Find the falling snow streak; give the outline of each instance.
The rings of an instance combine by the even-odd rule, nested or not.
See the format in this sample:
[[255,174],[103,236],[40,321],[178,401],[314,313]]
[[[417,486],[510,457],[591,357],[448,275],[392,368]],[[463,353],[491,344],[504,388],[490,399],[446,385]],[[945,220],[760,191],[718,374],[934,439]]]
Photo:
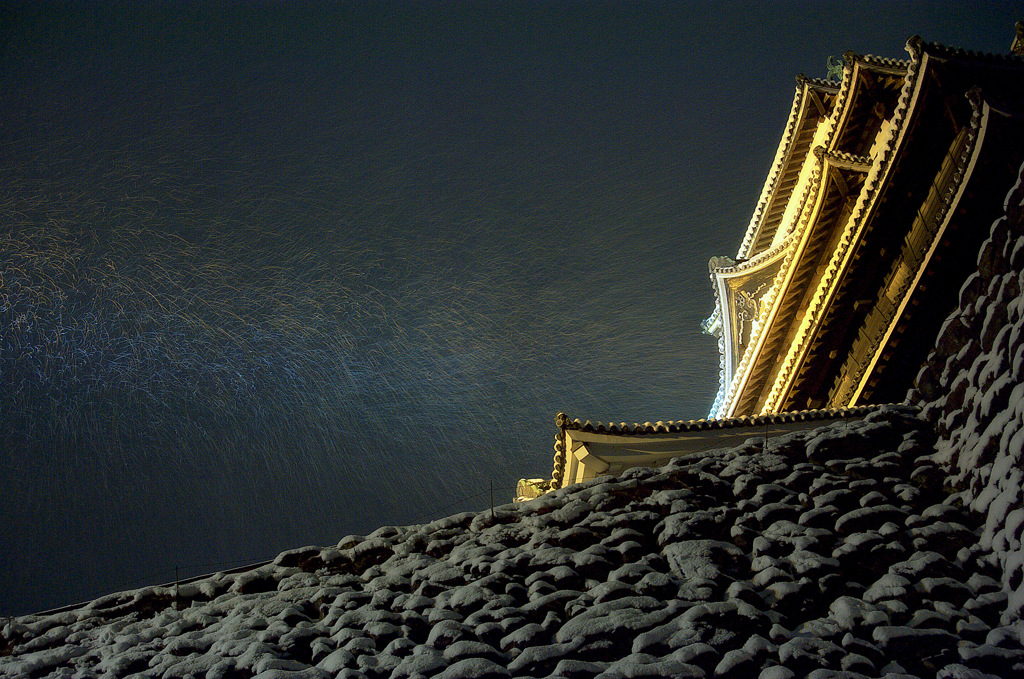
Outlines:
[[[536,214],[509,215],[497,210],[423,224],[386,200],[356,215],[284,190],[275,203],[253,189],[259,177],[235,177],[239,190],[226,206],[203,198],[181,167],[176,174],[147,179],[149,191],[126,196],[123,181],[84,183],[71,172],[53,174],[50,186],[16,186],[24,174],[9,173],[13,190],[0,213],[0,305],[3,444],[2,468],[12,507],[90,490],[75,479],[97,479],[116,507],[163,487],[157,502],[200,503],[177,488],[205,483],[208,504],[263,494],[263,514],[309,510],[314,497],[337,491],[370,492],[374,498],[338,509],[334,525],[374,525],[382,511],[408,520],[455,497],[472,495],[488,478],[509,484],[518,473],[544,473],[549,463],[549,415],[559,408],[594,408],[600,394],[624,394],[638,404],[650,394],[643,375],[665,367],[681,371],[679,343],[653,345],[681,323],[675,317],[651,317],[643,300],[630,300],[629,284],[613,279],[636,255],[630,249],[581,251],[570,241],[526,240],[515,235],[521,223],[537,220]],[[299,528],[285,545],[306,539]],[[45,513],[22,519],[53,521]]]
[[493,482],[497,499],[506,500],[519,476],[550,471],[553,413],[563,410],[598,419],[675,419],[703,415],[712,396],[716,347],[698,334],[709,299],[703,272],[713,227],[736,221],[699,201],[675,126],[680,109],[676,69],[657,59],[642,67],[661,103],[640,136],[625,124],[644,111],[605,109],[605,99],[575,92],[581,71],[545,50],[538,62],[506,59],[503,50],[521,48],[520,27],[483,62],[477,50],[491,45],[472,16],[430,21],[472,38],[457,55],[446,37],[421,44],[421,23],[359,10],[250,22],[246,10],[178,15],[175,8],[121,13],[90,5],[77,17],[51,5],[20,22],[0,56],[4,111],[0,125],[0,504],[0,612],[56,604],[181,564],[262,558],[298,544],[336,541],[340,536],[486,504],[479,491]]
[[48,448],[94,451],[118,441],[131,450],[140,442],[198,437],[212,424],[236,417],[257,417],[272,400],[277,417],[304,419],[310,413],[365,404],[356,417],[380,430],[414,428],[408,404],[470,397],[480,379],[497,379],[563,355],[577,364],[599,356],[628,332],[573,306],[571,283],[558,290],[559,266],[544,259],[560,249],[491,240],[467,244],[443,230],[429,237],[405,232],[337,233],[333,224],[298,230],[258,204],[234,211],[254,215],[253,221],[210,221],[208,214],[189,214],[187,203],[174,210],[144,196],[123,198],[114,207],[86,192],[77,198],[62,191],[57,201],[31,205],[25,191],[4,206],[2,234],[5,256],[0,263],[0,322],[3,328],[3,360],[5,435],[13,448],[45,442]]

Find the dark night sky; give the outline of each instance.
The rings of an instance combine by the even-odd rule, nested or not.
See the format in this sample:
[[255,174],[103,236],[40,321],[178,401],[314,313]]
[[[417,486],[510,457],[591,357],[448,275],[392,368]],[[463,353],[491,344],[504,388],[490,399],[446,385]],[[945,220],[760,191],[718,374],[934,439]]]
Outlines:
[[735,253],[772,158],[792,100],[795,74],[824,77],[826,58],[850,50],[902,58],[908,36],[985,51],[1007,51],[1017,3],[780,3],[754,7],[725,3],[58,3],[0,3],[0,545],[0,615],[23,613],[156,582],[268,558],[289,547],[336,542],[345,535],[487,506],[489,483],[504,503],[519,477],[549,474],[554,413],[604,420],[690,419],[705,416],[717,386],[717,347],[698,327],[714,305],[705,267],[710,255]]

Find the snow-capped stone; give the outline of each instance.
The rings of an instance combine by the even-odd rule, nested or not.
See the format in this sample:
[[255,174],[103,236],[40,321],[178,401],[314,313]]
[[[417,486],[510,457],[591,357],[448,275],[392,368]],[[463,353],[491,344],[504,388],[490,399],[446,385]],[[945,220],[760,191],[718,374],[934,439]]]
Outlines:
[[769,451],[756,436],[737,446],[571,486],[520,505],[463,513],[419,526],[382,528],[367,536],[347,536],[335,546],[298,548],[242,573],[213,575],[172,590],[151,587],[101,598],[80,609],[7,621],[0,629],[0,676],[183,675],[285,677],[563,677],[752,676],[762,677],[1017,676],[1024,668],[1019,620],[1024,607],[1024,459],[1024,328],[1020,281],[1024,236],[996,233],[1012,227],[1005,219],[980,257],[981,270],[960,289],[961,306],[948,317],[922,374],[931,382],[918,390],[934,398],[917,412],[906,407],[884,407],[857,423],[842,422],[773,439]]

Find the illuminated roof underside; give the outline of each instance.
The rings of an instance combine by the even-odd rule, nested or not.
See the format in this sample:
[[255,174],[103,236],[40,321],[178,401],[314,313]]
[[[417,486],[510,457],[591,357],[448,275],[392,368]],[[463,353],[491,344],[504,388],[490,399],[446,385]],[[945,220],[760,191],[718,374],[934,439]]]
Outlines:
[[963,258],[948,256],[972,241],[975,223],[988,224],[980,196],[989,194],[1021,152],[1021,118],[1006,111],[1020,111],[1021,59],[1009,56],[980,55],[927,44],[913,37],[908,43],[909,62],[848,54],[840,85],[799,78],[790,116],[774,163],[735,260],[718,256],[709,263],[717,307],[703,329],[718,337],[721,354],[720,389],[709,417],[722,418],[815,408],[845,407],[876,400],[900,400],[910,384],[901,383],[904,370],[884,367],[912,355],[909,337],[924,331],[934,313],[914,313],[914,308],[949,302],[943,272]]

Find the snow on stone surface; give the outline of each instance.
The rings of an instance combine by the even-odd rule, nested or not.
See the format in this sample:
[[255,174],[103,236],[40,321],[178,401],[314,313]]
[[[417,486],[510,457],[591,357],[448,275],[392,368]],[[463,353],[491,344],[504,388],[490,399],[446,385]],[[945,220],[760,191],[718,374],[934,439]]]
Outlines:
[[[214,575],[178,589],[154,587],[103,597],[80,609],[8,621],[0,638],[0,677],[69,677],[600,677],[1011,676],[1024,669],[1020,626],[1004,615],[1014,596],[1004,588],[1003,561],[978,538],[988,530],[985,516],[968,507],[972,496],[947,486],[931,424],[910,407],[887,407],[858,423],[843,422],[770,440],[767,452],[756,438],[735,449],[576,485],[523,504],[458,515],[420,526],[385,527],[366,537],[348,536],[335,547],[308,547],[283,553],[273,563],[242,573]],[[1019,545],[1019,533],[998,543]],[[1007,525],[1022,525],[1020,512]]]
[[949,485],[962,491],[965,504],[981,517],[980,547],[992,551],[992,563],[997,565],[1008,604],[1002,612],[1005,623],[1019,619],[1024,611],[1024,552],[1020,541],[1024,522],[1024,458],[1024,294],[1024,184],[1019,180],[1005,198],[1006,214],[994,223],[978,255],[978,271],[966,280],[960,291],[959,307],[946,319],[934,349],[918,377],[918,388],[909,396],[924,405],[924,415],[934,422],[940,437],[936,458],[950,467]]
[[0,677],[335,678],[624,677],[921,677],[974,678],[1024,676],[1024,496],[1024,182],[1017,182],[978,257],[978,270],[964,285],[908,400],[922,407],[888,406],[857,422],[840,422],[763,442],[756,437],[735,448],[568,487],[527,503],[456,515],[421,526],[380,528],[369,536],[347,536],[335,546],[289,549],[270,563],[241,573],[220,573],[176,588],[151,587],[105,596],[77,609],[0,621]]

